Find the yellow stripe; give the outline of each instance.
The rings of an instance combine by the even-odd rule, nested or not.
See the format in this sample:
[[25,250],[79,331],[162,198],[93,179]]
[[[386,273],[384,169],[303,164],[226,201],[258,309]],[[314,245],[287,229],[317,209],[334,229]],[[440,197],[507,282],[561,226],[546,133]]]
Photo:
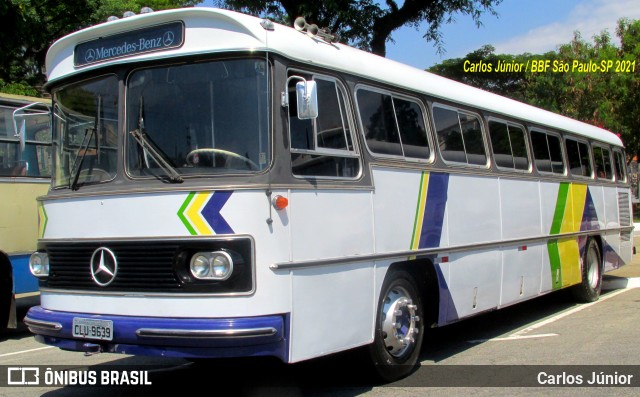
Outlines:
[[[586,200],[587,186],[578,184],[571,184],[569,190],[562,224],[560,233],[572,233],[580,231],[583,214]],[[560,240],[557,245],[561,261],[562,285],[567,286],[579,283],[581,281],[580,260],[580,253],[577,238]]]
[[585,185],[571,184],[569,189],[563,222],[561,228],[561,233],[572,233],[577,232],[580,230],[586,198],[587,186]]
[[210,194],[206,193],[197,193],[194,198],[191,204],[186,212],[187,217],[191,222],[194,228],[198,233],[198,235],[209,235],[214,234],[208,225],[208,224],[203,218],[200,213],[200,212],[210,197]]
[[426,203],[429,179],[429,172],[423,172],[421,179],[421,189],[419,197],[420,203],[419,201],[418,211],[415,228],[413,241],[414,241],[412,248],[414,250],[419,248],[419,242],[423,224],[424,214]]

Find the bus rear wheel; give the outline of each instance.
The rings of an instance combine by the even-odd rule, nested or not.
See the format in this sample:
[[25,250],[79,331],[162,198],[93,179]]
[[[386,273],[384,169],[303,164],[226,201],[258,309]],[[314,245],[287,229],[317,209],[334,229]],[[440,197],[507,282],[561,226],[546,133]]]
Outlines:
[[583,302],[592,302],[598,300],[601,292],[602,282],[602,259],[599,247],[597,241],[590,237],[587,241],[584,252],[581,258],[581,283],[571,287],[572,293],[576,300]]
[[374,341],[369,347],[369,352],[375,375],[380,379],[386,381],[393,381],[404,377],[410,374],[416,366],[422,345],[424,325],[422,320],[423,310],[420,292],[413,277],[406,271],[393,269],[388,272],[383,283],[377,309]]

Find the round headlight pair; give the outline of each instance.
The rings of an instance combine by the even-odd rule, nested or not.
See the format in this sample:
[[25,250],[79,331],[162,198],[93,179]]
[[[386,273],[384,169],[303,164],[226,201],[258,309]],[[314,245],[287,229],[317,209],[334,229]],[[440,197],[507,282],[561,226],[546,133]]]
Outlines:
[[227,252],[221,251],[217,251],[215,252],[198,252],[193,255],[190,262],[190,272],[195,278],[203,280],[218,280],[222,281],[228,279],[231,275],[233,271],[233,260]]
[[49,274],[49,258],[47,253],[35,252],[30,256],[29,263],[29,267],[30,271],[34,276],[39,277],[47,277]]

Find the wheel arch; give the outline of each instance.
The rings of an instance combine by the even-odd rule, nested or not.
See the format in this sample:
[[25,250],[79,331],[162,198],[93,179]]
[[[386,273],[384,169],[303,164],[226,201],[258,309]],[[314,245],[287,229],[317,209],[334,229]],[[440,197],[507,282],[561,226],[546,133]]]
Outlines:
[[419,288],[424,309],[424,322],[425,328],[430,328],[436,325],[438,321],[439,309],[439,288],[437,275],[433,261],[427,258],[416,258],[392,263],[386,273],[396,270],[404,270],[413,276]]

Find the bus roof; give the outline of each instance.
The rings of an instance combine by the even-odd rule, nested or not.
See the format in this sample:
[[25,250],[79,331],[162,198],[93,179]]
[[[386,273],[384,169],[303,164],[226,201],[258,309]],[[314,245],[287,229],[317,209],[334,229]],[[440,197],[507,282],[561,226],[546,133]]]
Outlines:
[[[212,8],[196,7],[147,13],[100,24],[71,34],[55,42],[48,51],[46,64],[49,83],[75,74],[109,65],[180,56],[220,52],[271,51],[300,62],[364,77],[379,82],[427,94],[434,97],[536,124],[570,132],[618,146],[623,146],[619,137],[607,130],[476,88],[406,65],[338,43],[329,43],[321,39],[279,24],[266,28],[261,25],[262,19],[231,11]],[[179,46],[156,52],[140,52],[78,67],[74,65],[74,53],[77,45],[93,40],[126,32],[130,32],[180,20],[185,26],[184,42]]]
[[47,104],[51,104],[51,100],[47,98],[42,98],[27,96],[19,95],[4,93],[0,92],[0,104],[4,105],[9,104],[13,105],[14,104],[20,104],[27,105],[36,102]]

